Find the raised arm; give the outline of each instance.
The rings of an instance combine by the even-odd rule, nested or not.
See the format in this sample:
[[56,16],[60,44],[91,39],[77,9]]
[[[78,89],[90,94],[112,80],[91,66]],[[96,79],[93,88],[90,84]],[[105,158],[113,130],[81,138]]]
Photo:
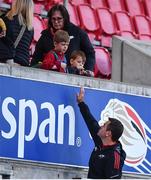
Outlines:
[[83,88],[81,88],[79,93],[77,95],[77,100],[80,110],[81,113],[83,117],[88,128],[93,139],[96,146],[101,144],[101,140],[97,134],[98,131],[100,127],[98,123],[91,113],[88,106],[84,103],[84,95],[85,93]]

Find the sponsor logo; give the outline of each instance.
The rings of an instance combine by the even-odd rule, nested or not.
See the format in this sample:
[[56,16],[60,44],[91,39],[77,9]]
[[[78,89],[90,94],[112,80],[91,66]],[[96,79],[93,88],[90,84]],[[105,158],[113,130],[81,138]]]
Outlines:
[[[2,110],[3,122],[8,125],[9,128],[4,129],[1,129],[1,136],[6,139],[13,139],[17,134],[18,138],[18,157],[20,158],[24,158],[24,154],[25,148],[24,150],[25,142],[27,142],[32,141],[37,135],[38,133],[38,137],[41,143],[45,144],[48,143],[59,144],[63,144],[64,142],[64,121],[67,119],[69,124],[68,135],[68,145],[74,146],[75,144],[75,113],[73,107],[69,105],[65,107],[64,104],[62,104],[58,105],[57,113],[55,110],[54,105],[49,102],[45,102],[41,103],[40,108],[39,110],[38,107],[34,101],[32,100],[21,99],[18,101],[11,97],[6,97],[2,102],[2,106],[1,104]],[[48,114],[47,118],[42,120],[40,124],[39,125],[38,119],[39,121],[39,116],[38,112],[43,111],[41,110],[45,110]],[[26,132],[27,127],[27,123],[26,121],[30,122],[30,128],[28,124],[29,133]],[[47,127],[49,129],[49,133],[46,135],[45,133]],[[27,119],[27,114],[29,115],[30,113],[30,117],[31,118]],[[55,114],[58,113],[58,119]],[[18,115],[15,114],[15,112],[18,112]],[[65,116],[69,117],[67,118],[65,119],[64,115]]]
[[142,173],[143,173],[143,169],[149,173],[151,173],[151,163],[146,159],[147,151],[151,151],[151,147],[149,144],[151,140],[149,135],[151,135],[151,130],[144,122],[135,110],[128,104],[124,102],[117,99],[110,99],[110,100],[103,111],[101,113],[101,119],[98,124],[104,123],[102,122],[105,121],[109,118],[107,117],[112,117],[116,118],[121,121],[124,126],[124,131],[122,136],[120,139],[121,142],[124,150],[125,150],[127,155],[126,159],[125,164],[134,168],[138,171]]
[[101,154],[99,156],[100,160],[101,159],[105,157],[105,155]]

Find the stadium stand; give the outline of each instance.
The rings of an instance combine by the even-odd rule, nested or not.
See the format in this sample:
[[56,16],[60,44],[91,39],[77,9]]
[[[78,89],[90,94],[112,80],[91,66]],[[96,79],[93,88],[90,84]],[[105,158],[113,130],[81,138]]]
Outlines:
[[107,7],[106,1],[104,0],[88,0],[88,2],[92,8],[96,9],[97,8],[102,8]]
[[[38,3],[43,4],[45,3],[45,0],[33,0],[35,4],[40,4]],[[46,0],[46,1],[47,1],[48,0]]]
[[151,41],[151,23],[150,19],[149,19],[145,16],[141,15],[137,15],[135,16],[134,17],[134,22],[136,30],[137,33],[140,40],[145,40],[149,41],[147,40]]
[[78,10],[81,27],[82,29],[86,30],[90,38],[91,42],[93,42],[96,38],[97,40],[98,35],[99,25],[98,26],[98,21],[97,21],[95,12],[93,8],[87,4],[81,4],[77,6],[77,10]]
[[75,5],[78,5],[88,3],[87,0],[69,0],[69,2]]
[[38,41],[42,31],[46,28],[46,25],[44,21],[40,16],[34,15],[34,22],[33,20],[34,26],[34,41],[37,42]]
[[45,5],[45,10],[47,11],[55,4],[59,3],[63,4],[63,0],[44,0],[43,4]]
[[[144,40],[151,40],[151,26],[149,18],[151,18],[151,0],[69,0],[67,7],[70,15],[70,19],[72,23],[79,26],[87,32],[91,41],[94,46],[98,45],[98,46],[96,51],[100,53],[105,53],[104,49],[100,49],[103,47],[108,48],[106,49],[112,50],[112,36],[117,35],[130,38]],[[57,3],[63,3],[63,0],[34,0],[35,5],[34,14],[34,29],[35,33],[33,41],[31,47],[31,56],[34,51],[35,45],[38,40],[40,36],[41,31],[47,27],[47,12],[51,7],[53,5]],[[0,0],[4,7],[8,8],[11,6],[12,0]]]
[[96,10],[98,19],[101,31],[100,37],[101,45],[105,47],[111,47],[112,45],[111,41],[112,37],[113,34],[114,36],[117,32],[116,29],[116,25],[114,20],[112,12],[107,8],[99,8],[97,9]]
[[112,12],[121,11],[126,11],[125,4],[124,6],[123,0],[106,0],[107,4],[109,8]]
[[80,22],[77,10],[75,5],[70,3],[68,3],[68,11],[70,15],[70,21],[75,24],[75,25],[80,26]]
[[40,15],[41,16],[43,9],[44,8],[43,4],[39,3],[36,3],[34,6],[34,13]]
[[11,4],[12,2],[12,0],[4,0],[5,3]]
[[134,26],[132,19],[127,12],[119,11],[117,12],[114,13],[114,14],[117,27],[118,31],[119,31],[119,35],[121,36],[133,38],[137,38],[135,31]]
[[107,50],[106,48],[100,47],[96,46],[98,47],[95,47],[96,58],[95,71],[94,70],[95,77],[100,78],[110,79],[112,66],[112,62],[111,59],[110,54]]
[[130,14],[131,16],[140,15],[144,15],[144,7],[142,1],[138,0],[124,0],[126,9]]
[[149,0],[143,0],[144,10],[145,8],[145,14],[149,17],[151,18],[151,1]]

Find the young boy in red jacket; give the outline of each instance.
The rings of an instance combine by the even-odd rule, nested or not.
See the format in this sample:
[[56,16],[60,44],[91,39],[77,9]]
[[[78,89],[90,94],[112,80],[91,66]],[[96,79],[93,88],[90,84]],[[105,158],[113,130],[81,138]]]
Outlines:
[[69,35],[66,31],[62,30],[58,30],[54,35],[53,42],[54,40],[54,49],[49,52],[45,55],[42,63],[41,66],[42,69],[51,70],[61,72],[66,72],[66,60],[65,55],[64,55],[68,48],[70,40],[70,36]]

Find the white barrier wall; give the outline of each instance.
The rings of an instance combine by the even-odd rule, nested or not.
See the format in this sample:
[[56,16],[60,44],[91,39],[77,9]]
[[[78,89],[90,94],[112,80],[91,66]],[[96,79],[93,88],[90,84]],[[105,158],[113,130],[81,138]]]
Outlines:
[[118,81],[126,83],[137,84],[141,85],[150,86],[151,84],[150,78],[151,76],[151,70],[150,72],[151,66],[151,42],[148,42],[136,40],[122,38],[122,37],[115,36],[113,37],[112,46],[112,80],[114,81]]

